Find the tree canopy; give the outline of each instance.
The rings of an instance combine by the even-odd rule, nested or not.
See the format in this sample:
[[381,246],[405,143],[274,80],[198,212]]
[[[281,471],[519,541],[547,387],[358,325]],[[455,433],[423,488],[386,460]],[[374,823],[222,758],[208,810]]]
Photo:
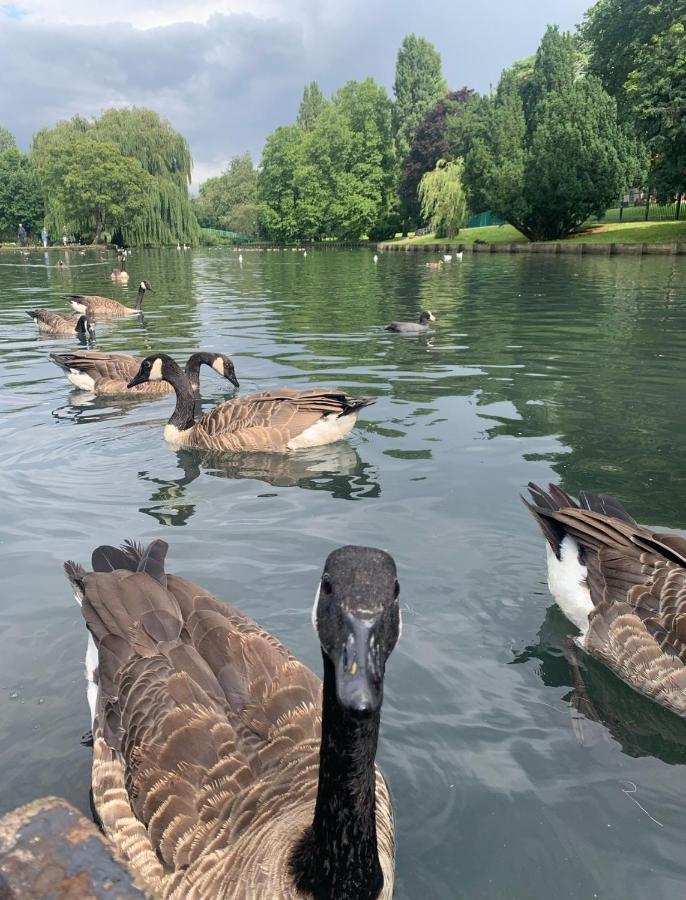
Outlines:
[[317,82],[313,81],[305,86],[297,117],[297,124],[305,130],[311,130],[327,102]]
[[14,135],[6,128],[0,125],[0,152],[9,149],[16,149],[16,141]]
[[425,115],[449,90],[443,75],[440,55],[429,41],[410,33],[403,40],[397,56],[394,85],[395,102],[394,111],[397,156],[401,164],[406,160],[419,125]]
[[522,77],[520,73],[504,72],[494,97],[481,98],[464,116],[462,133],[467,149],[464,178],[470,205],[475,209],[488,209],[508,221],[531,240],[553,240],[572,233],[593,213],[600,213],[617,200],[638,172],[640,160],[636,145],[618,121],[616,104],[594,76],[580,77],[574,41],[551,26],[542,40],[530,77]]
[[473,90],[465,87],[458,91],[452,92],[443,97],[427,112],[417,128],[411,148],[402,171],[399,190],[403,216],[411,224],[418,223],[421,213],[418,191],[423,174],[433,171],[439,159],[454,159],[461,155],[461,151],[450,138],[455,126],[455,122],[461,115],[465,106],[475,95]]
[[362,82],[349,82],[336,93],[330,102],[324,105],[312,125],[306,129],[298,125],[281,127],[268,137],[264,149],[258,183],[262,226],[268,237],[278,240],[315,239],[326,237],[358,239],[388,220],[393,211],[395,180],[395,163],[390,102],[385,90],[370,78]]
[[467,203],[462,184],[463,160],[451,161],[439,160],[434,170],[423,175],[419,187],[419,196],[423,219],[427,221],[437,237],[453,238],[464,224],[468,213]]
[[[197,243],[199,230],[188,192],[192,163],[186,139],[154,112],[146,109],[108,109],[98,120],[90,121],[78,116],[38,133],[34,138],[32,154],[39,173],[46,171],[45,165],[53,147],[60,147],[61,159],[67,159],[70,145],[79,154],[78,142],[86,138],[93,143],[109,144],[110,148],[103,152],[103,164],[113,165],[111,146],[115,147],[124,159],[137,162],[139,167],[116,165],[118,173],[129,171],[138,184],[139,168],[149,176],[139,210],[123,215],[121,209],[113,209],[107,219],[116,229],[115,239],[134,245],[153,244],[174,244],[179,240],[189,243]],[[46,216],[49,230],[60,232],[64,224],[84,234],[94,234],[95,220],[91,214],[79,221],[74,221],[75,210],[79,207],[78,200],[69,200],[65,184],[58,188],[53,181],[50,191],[46,190]]]
[[193,204],[200,226],[231,231],[247,236],[254,236],[258,235],[257,171],[254,166],[250,155],[246,153],[232,158],[226,170],[219,176],[209,178],[200,185],[199,194],[195,199]]
[[0,236],[4,239],[15,239],[19,222],[24,225],[28,233],[36,235],[40,230],[43,223],[44,205],[41,187],[28,155],[19,152],[14,145],[0,151]]

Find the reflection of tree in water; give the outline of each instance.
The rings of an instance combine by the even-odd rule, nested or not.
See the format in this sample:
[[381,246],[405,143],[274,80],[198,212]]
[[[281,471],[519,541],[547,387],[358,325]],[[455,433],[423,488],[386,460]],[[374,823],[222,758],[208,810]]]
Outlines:
[[544,684],[551,687],[570,686],[571,690],[565,697],[569,704],[574,730],[581,743],[590,739],[590,729],[584,729],[584,720],[601,723],[626,754],[632,757],[653,756],[669,764],[686,764],[686,721],[635,692],[603,665],[579,649],[569,635],[570,625],[555,604],[548,608],[538,635],[538,642],[518,653],[513,661],[517,665],[534,659],[540,662],[538,670]]
[[187,496],[186,488],[202,474],[222,478],[259,480],[276,487],[301,487],[306,489],[327,491],[335,499],[357,500],[378,497],[381,491],[375,468],[363,462],[354,448],[345,441],[334,444],[286,454],[266,453],[239,453],[223,455],[191,450],[177,451],[178,466],[185,473],[177,479],[163,479],[144,472],[138,474],[140,478],[156,486],[149,505],[140,510],[165,525],[185,525],[195,512],[195,505]]

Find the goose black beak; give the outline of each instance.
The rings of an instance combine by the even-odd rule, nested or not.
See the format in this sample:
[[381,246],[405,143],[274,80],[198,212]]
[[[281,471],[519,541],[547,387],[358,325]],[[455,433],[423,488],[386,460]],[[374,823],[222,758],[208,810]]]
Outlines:
[[352,717],[361,720],[370,718],[380,709],[382,701],[382,674],[379,668],[378,644],[374,635],[376,620],[363,620],[353,616],[349,613],[344,613],[344,638],[335,664],[336,676],[336,689],[338,702]]
[[139,373],[127,384],[127,388],[132,388],[147,381],[147,379]]
[[228,380],[237,388],[240,388],[240,384],[238,380],[235,375],[231,375],[227,376]]

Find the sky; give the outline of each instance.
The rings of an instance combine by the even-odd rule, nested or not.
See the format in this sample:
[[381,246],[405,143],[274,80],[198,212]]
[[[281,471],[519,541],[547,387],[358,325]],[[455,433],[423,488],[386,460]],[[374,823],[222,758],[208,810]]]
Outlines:
[[503,67],[534,52],[548,23],[572,30],[593,0],[383,0],[117,0],[112,4],[87,0],[0,0],[0,57],[3,63],[0,84],[0,124],[13,131],[22,149],[27,149],[36,130],[78,113],[92,118],[110,106],[138,105],[153,108],[188,138],[194,160],[193,185],[222,170],[234,154],[249,151],[257,162],[265,138],[276,126],[293,123],[305,83],[316,79],[327,95],[349,80],[372,76],[391,91],[397,50],[404,35],[412,31],[429,39],[441,53],[445,75],[452,90],[466,85],[483,92],[496,83]]

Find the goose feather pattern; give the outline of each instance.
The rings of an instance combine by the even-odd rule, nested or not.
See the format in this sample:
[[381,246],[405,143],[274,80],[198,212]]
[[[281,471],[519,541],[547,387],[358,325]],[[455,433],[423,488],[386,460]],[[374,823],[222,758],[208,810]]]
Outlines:
[[[681,716],[686,718],[686,538],[676,534],[656,532],[637,524],[615,498],[583,491],[577,501],[557,486],[550,485],[548,492],[530,483],[531,503],[525,501],[542,530],[549,548],[549,582],[562,609],[566,613],[564,591],[578,591],[579,586],[586,591],[590,602],[586,623],[578,642],[581,647],[604,663],[631,687]],[[583,567],[585,583],[561,587],[560,566],[565,564],[574,581]],[[577,567],[569,566],[569,551],[576,547],[578,562]]]
[[[294,851],[317,817],[319,770],[323,763],[322,682],[278,642],[238,609],[218,600],[199,585],[164,571],[167,544],[157,540],[145,549],[129,542],[123,548],[99,547],[93,554],[91,574],[74,562],[64,564],[98,655],[96,671],[91,656],[89,698],[94,698],[92,787],[94,804],[105,833],[142,887],[151,895],[167,898],[242,900],[292,900],[313,896],[335,900],[390,900],[393,891],[394,831],[390,799],[384,779],[374,765],[375,737],[369,763],[371,810],[382,881],[371,890],[364,885],[325,888],[314,893],[295,887]],[[396,570],[388,554],[365,548],[342,548],[329,556],[355,551]],[[347,729],[378,727],[378,714],[368,722],[348,720]],[[342,580],[356,581],[354,569],[346,569]],[[347,851],[354,855],[358,842],[354,839]],[[338,853],[346,845],[338,837]]]
[[71,305],[77,312],[84,313],[92,317],[101,318],[119,318],[141,314],[145,293],[152,290],[150,283],[145,280],[140,283],[137,294],[135,307],[129,307],[113,299],[97,295],[83,295],[71,294],[67,295],[67,299]]

